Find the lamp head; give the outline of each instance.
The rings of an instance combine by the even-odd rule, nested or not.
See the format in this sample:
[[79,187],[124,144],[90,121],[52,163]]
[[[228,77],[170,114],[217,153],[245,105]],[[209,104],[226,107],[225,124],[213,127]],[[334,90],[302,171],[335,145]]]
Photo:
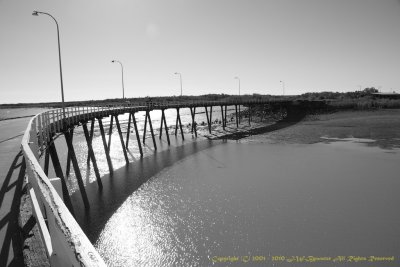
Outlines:
[[110,61],[113,63],[116,61],[114,60]]
[[176,75],[180,73],[176,72],[175,72]]
[[38,16],[38,11],[33,11],[32,14],[34,16]]

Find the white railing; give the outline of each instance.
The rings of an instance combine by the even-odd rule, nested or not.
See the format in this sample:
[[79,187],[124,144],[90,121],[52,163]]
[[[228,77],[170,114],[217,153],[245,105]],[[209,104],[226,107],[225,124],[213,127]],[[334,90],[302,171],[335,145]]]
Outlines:
[[60,109],[50,110],[39,114],[31,119],[22,139],[21,147],[25,158],[28,180],[30,187],[29,193],[31,197],[33,212],[36,219],[49,261],[52,266],[106,266],[104,262],[63,202],[60,178],[49,179],[39,164],[39,158],[47,148],[53,134],[64,131],[68,127],[93,118],[108,116],[112,112],[119,114],[135,110],[136,111],[161,108],[189,107],[194,105],[199,106],[208,106],[267,103],[267,101],[252,100],[244,101],[205,101],[153,103],[149,102],[132,104],[128,103],[121,105],[115,104],[104,106],[82,107],[69,107],[64,110]]
[[[25,158],[27,175],[30,187],[29,192],[31,198],[33,213],[36,219],[45,249],[50,262],[51,266],[106,266],[103,260],[66,207],[62,199],[61,186],[58,179],[49,179],[42,169],[39,163],[39,151],[45,147],[46,141],[49,141],[51,133],[61,129],[61,119],[62,111],[58,110],[51,110],[34,116],[29,123],[22,140],[21,147]],[[68,119],[73,117],[70,117],[72,110],[68,109]]]

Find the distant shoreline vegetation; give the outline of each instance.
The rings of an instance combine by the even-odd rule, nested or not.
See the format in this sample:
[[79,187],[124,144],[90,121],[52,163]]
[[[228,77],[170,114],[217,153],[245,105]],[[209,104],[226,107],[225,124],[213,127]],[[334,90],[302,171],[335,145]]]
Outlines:
[[[361,109],[361,110],[385,108],[400,108],[400,94],[393,93],[391,94],[379,94],[377,89],[371,87],[360,91],[339,93],[341,92],[320,92],[306,93],[301,95],[279,96],[255,94],[238,96],[239,95],[216,94],[212,94],[197,96],[167,96],[135,98],[127,98],[123,100],[121,98],[100,100],[76,101],[65,102],[66,107],[73,106],[81,106],[112,105],[128,103],[132,104],[148,102],[180,102],[203,101],[214,101],[245,100],[295,100],[322,101],[326,103],[327,107],[335,109]],[[28,103],[6,104],[0,104],[0,108],[61,108],[61,102],[48,102],[46,103]]]

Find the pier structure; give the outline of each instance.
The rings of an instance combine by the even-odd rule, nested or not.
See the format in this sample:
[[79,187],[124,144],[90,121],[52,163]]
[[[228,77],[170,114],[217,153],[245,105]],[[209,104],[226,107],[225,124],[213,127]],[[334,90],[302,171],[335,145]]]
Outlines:
[[[236,100],[238,101],[207,101],[172,103],[168,102],[164,103],[123,104],[102,106],[69,107],[65,108],[65,118],[62,109],[50,110],[39,114],[31,119],[22,139],[21,147],[25,158],[29,189],[29,193],[32,203],[34,217],[38,225],[47,255],[52,266],[105,266],[104,262],[75,220],[73,208],[65,179],[72,165],[85,209],[91,209],[86,193],[73,144],[74,128],[82,126],[88,150],[87,161],[92,163],[99,190],[103,188],[92,143],[96,121],[99,129],[109,172],[112,176],[113,167],[110,155],[111,139],[114,122],[116,126],[126,164],[130,164],[127,152],[129,144],[132,123],[140,155],[144,156],[142,146],[146,141],[146,133],[148,124],[154,148],[157,149],[150,111],[155,110],[161,110],[159,134],[160,140],[164,129],[168,144],[170,146],[170,138],[165,113],[166,109],[176,109],[175,135],[180,131],[181,138],[184,140],[180,110],[185,109],[190,109],[191,123],[191,131],[197,138],[196,108],[201,107],[205,109],[209,133],[212,133],[212,109],[220,107],[222,126],[224,130],[227,123],[227,106],[234,107],[236,127],[239,127],[240,119],[240,106],[247,106],[249,123],[251,123],[251,115],[252,106],[259,105],[268,105],[276,107],[289,106],[293,105],[292,101]],[[68,151],[66,174],[64,174],[60,160],[54,140],[63,134]],[[141,111],[145,111],[145,118],[143,130],[143,140],[140,139],[138,124],[134,114]],[[119,118],[123,114],[129,114],[126,137],[122,133]],[[48,178],[50,158],[57,178]],[[106,130],[103,124],[103,118],[110,118],[107,141]],[[39,163],[44,156],[44,167]]]

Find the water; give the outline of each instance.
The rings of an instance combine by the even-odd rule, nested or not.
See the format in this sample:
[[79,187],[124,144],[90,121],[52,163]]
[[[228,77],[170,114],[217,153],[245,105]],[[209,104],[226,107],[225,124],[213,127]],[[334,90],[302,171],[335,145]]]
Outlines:
[[[303,256],[332,257],[332,261],[324,262],[322,266],[348,266],[349,262],[333,261],[336,256],[350,257],[395,256],[395,262],[389,261],[351,263],[351,266],[399,266],[400,215],[397,211],[399,181],[398,174],[399,149],[386,150],[369,144],[374,140],[354,139],[325,139],[327,143],[305,144],[263,143],[260,137],[235,141],[211,141],[193,138],[188,133],[184,142],[179,137],[171,136],[172,146],[168,147],[165,140],[157,139],[158,153],[154,151],[151,139],[147,139],[144,159],[139,158],[135,139],[131,141],[129,158],[132,162],[126,167],[117,133],[113,132],[111,153],[115,172],[113,176],[109,176],[100,136],[97,132],[93,141],[104,187],[104,191],[99,192],[92,169],[86,167],[86,145],[78,129],[75,144],[91,207],[88,212],[83,209],[82,200],[72,171],[69,184],[77,220],[109,266],[310,266],[310,263],[300,263],[293,260]],[[166,117],[169,126],[175,124],[174,111]],[[56,145],[62,155],[64,142],[63,138],[59,138]],[[159,115],[151,114],[154,125],[159,126]],[[184,123],[190,122],[190,114],[184,114]],[[137,118],[142,125],[143,114],[137,114]],[[322,262],[315,262],[312,266],[320,266]]]
[[[376,147],[369,147],[357,142],[341,141],[327,144],[295,145],[244,143],[229,142],[194,146],[171,159],[177,163],[165,164],[174,152],[158,155],[153,160],[154,172],[146,176],[138,170],[126,180],[138,182],[137,190],[125,194],[126,199],[116,206],[105,225],[97,226],[93,220],[85,225],[97,249],[109,266],[224,266],[228,263],[216,262],[225,256],[260,256],[259,261],[246,263],[250,266],[256,265],[297,266],[293,263],[271,261],[273,256],[313,256],[317,257],[352,256],[398,256],[400,232],[400,214],[396,212],[399,199],[398,190],[400,182],[396,174],[398,170],[398,150],[389,152]],[[118,177],[112,182],[120,184],[118,190],[112,190],[117,196],[126,181],[117,181]],[[363,263],[353,266],[377,266],[377,263]],[[234,266],[244,266],[242,261],[230,263]],[[396,266],[397,263],[385,262],[384,266]],[[324,264],[328,266],[347,266],[336,263]],[[142,176],[147,180],[141,183]],[[104,192],[105,200],[109,194]]]

